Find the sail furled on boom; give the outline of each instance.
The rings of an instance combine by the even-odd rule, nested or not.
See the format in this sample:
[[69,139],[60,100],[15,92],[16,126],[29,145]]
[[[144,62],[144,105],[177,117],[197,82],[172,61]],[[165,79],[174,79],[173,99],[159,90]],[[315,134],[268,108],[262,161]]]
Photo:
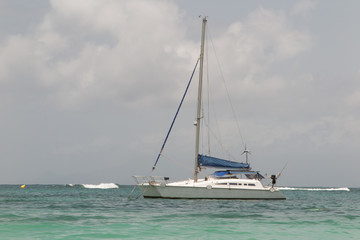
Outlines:
[[217,168],[236,169],[248,169],[250,168],[249,164],[244,163],[240,163],[232,161],[222,159],[204,155],[199,154],[198,157],[198,166],[201,167],[210,167]]

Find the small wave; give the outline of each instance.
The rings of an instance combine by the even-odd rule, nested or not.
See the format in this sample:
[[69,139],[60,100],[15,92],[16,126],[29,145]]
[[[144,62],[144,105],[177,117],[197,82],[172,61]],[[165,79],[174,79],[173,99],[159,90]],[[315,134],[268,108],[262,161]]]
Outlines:
[[83,184],[81,185],[85,188],[94,189],[106,189],[119,188],[119,186],[117,184],[113,183],[103,183],[95,185],[93,184]]
[[302,191],[350,191],[350,189],[346,187],[338,188],[302,188],[286,187],[278,187],[279,190],[288,190],[297,191],[295,190]]

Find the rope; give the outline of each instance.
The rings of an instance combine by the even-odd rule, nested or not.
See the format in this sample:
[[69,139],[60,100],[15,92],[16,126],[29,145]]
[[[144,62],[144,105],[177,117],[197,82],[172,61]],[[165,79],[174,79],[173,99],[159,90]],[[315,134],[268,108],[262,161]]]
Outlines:
[[137,186],[137,184],[136,184],[128,196],[128,200],[130,200],[131,196],[135,190]]
[[228,88],[226,84],[225,80],[220,63],[218,58],[217,55],[210,33],[210,39],[213,49],[219,68],[220,73],[222,81],[223,81],[226,91],[229,103],[231,107],[232,111],[233,114],[236,122],[237,129],[242,141],[243,146],[245,147],[245,143],[242,136],[240,128],[238,119],[233,106],[230,96]]
[[[207,69],[206,67],[207,73],[207,108],[208,114],[207,121],[207,125],[210,126],[210,89],[209,72],[209,65],[208,42],[207,31],[206,34],[206,59]],[[208,140],[208,155],[211,155],[211,151],[210,136],[210,130],[209,128],[207,134]]]
[[170,133],[174,124],[180,109],[189,87],[194,74],[198,64],[199,60],[200,59],[198,59],[194,68],[184,94],[182,98],[179,106],[172,122],[170,128],[168,132],[161,148],[154,165],[152,169],[152,171],[154,171],[157,163],[164,148]]
[[[140,189],[140,194],[139,194],[133,198],[136,200],[142,196],[147,192],[151,185],[149,185],[145,187],[144,191],[141,191]],[[139,186],[137,185],[135,185],[128,197],[128,200],[131,200],[131,196],[136,188]]]
[[287,167],[288,161],[287,161],[283,168],[277,176],[277,178],[279,178],[286,167]]
[[207,126],[209,130],[212,134],[213,136],[217,141],[219,145],[220,145],[222,150],[229,156],[231,160],[233,159],[237,160],[236,159],[224,145],[221,140],[221,139],[218,138],[214,132],[210,127],[211,126]]

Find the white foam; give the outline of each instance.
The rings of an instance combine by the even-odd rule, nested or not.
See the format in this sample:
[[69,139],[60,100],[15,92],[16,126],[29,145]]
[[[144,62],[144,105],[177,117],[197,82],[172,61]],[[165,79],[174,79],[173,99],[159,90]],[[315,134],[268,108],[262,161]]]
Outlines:
[[287,187],[278,187],[279,190],[290,190],[297,191],[295,190],[304,191],[350,191],[350,189],[346,187],[338,188],[303,188]]
[[104,189],[119,188],[119,186],[114,183],[102,183],[97,185],[91,184],[82,184],[83,187],[93,189]]

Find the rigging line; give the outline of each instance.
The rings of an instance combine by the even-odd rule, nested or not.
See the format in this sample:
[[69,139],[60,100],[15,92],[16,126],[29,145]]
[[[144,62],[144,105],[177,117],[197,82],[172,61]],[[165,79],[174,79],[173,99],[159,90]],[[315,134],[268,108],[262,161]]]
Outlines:
[[188,90],[192,79],[196,69],[199,61],[201,59],[198,59],[195,66],[190,78],[189,82],[188,83],[184,94],[182,98],[179,106],[172,122],[170,127],[163,144],[158,155],[154,165],[152,169],[152,171],[154,171],[157,163],[164,148],[168,138],[173,126],[178,114],[183,102]]
[[[205,46],[205,50],[206,54],[204,54],[204,60],[206,64],[206,73],[207,87],[208,92],[209,90],[209,73],[208,68],[209,70],[208,63],[209,60],[208,55],[208,45],[207,30],[205,33],[205,42],[206,40]],[[207,109],[207,114],[205,118],[204,108],[206,108],[204,103],[205,103],[204,99],[204,95],[200,96],[202,97],[201,102],[203,103],[201,109],[202,112],[201,117],[202,126],[208,124],[209,126],[209,109]],[[201,152],[205,152],[205,143],[204,138],[206,137],[205,134],[205,130],[201,131]],[[208,130],[207,132],[207,150],[209,156],[210,154],[210,138]],[[209,94],[207,91],[207,106],[209,106]]]
[[[214,120],[216,128],[218,135],[216,135],[214,131],[211,130],[210,125],[207,126],[209,130],[209,136],[211,132],[212,133],[214,137],[215,137],[217,141],[222,147],[223,153],[228,154],[230,154],[224,149],[226,149],[222,142],[222,138],[217,115],[213,102],[211,102],[211,106],[213,115],[215,120]],[[211,95],[212,97],[213,95],[211,89],[209,88]],[[210,105],[210,100],[209,102],[209,107]]]
[[286,167],[287,167],[288,161],[287,161],[283,168],[277,176],[277,178],[279,178]]
[[[135,185],[134,187],[128,196],[128,200],[131,200],[131,197],[135,190],[138,186],[139,185]],[[138,199],[138,195],[137,197],[134,198],[137,199]]]
[[[218,143],[219,143],[224,154],[231,156],[231,154],[226,149],[222,142],[222,138],[217,115],[215,107],[213,103],[212,98],[214,95],[212,90],[210,86],[210,82],[208,77],[208,122],[207,128],[208,126],[209,150],[211,146],[210,141],[211,137],[211,133],[215,136]],[[210,108],[212,109],[212,113],[215,120],[214,120],[217,132],[218,132],[218,136],[211,130],[210,125]],[[210,27],[208,27],[208,31],[205,33],[211,32]],[[209,77],[208,69],[209,71],[209,67],[207,67],[207,73]],[[207,53],[207,60],[209,55],[208,52]],[[209,49],[207,46],[207,51]],[[209,156],[210,154],[210,149],[209,151]],[[210,61],[208,59],[208,62],[207,63]],[[208,44],[206,45],[209,46]]]
[[[242,141],[243,146],[245,147],[245,143],[243,139],[243,137],[240,130],[239,122],[232,103],[230,96],[225,80],[220,63],[218,58],[216,52],[211,36],[211,32],[210,34],[210,39],[214,52],[217,62],[217,63],[219,67],[221,77],[225,87],[228,99],[229,102],[236,122],[237,129]],[[210,32],[210,29],[209,30]]]
[[[201,131],[201,152],[204,152],[205,150],[205,149],[204,142],[205,144],[204,137],[204,131]],[[206,121],[205,116],[204,109],[202,108],[201,126],[206,126]]]
[[[207,125],[210,126],[210,83],[209,78],[210,80],[209,73],[209,58],[208,49],[209,51],[208,44],[208,34],[206,31],[206,61],[207,81]],[[211,155],[211,151],[210,136],[210,129],[208,128],[207,136],[208,138],[208,152],[209,156]],[[208,28],[209,30],[209,26],[208,24]]]
[[237,160],[231,153],[223,144],[221,140],[221,139],[218,138],[214,132],[210,127],[211,126],[207,126],[209,130],[217,141],[219,145],[220,145],[222,149],[230,158],[230,160],[234,160],[233,159]]

